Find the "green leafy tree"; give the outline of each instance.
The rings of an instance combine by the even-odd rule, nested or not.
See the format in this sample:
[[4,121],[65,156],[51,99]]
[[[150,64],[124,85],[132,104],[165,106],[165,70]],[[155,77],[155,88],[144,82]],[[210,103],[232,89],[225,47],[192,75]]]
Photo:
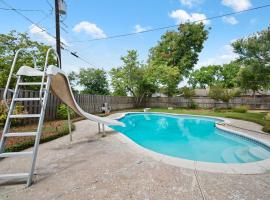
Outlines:
[[205,67],[201,67],[201,68],[194,71],[190,74],[188,82],[193,88],[199,87],[200,88],[205,88],[209,86],[212,86],[216,84],[220,78],[220,72],[222,67],[219,65],[212,65]]
[[228,89],[221,86],[215,86],[211,87],[208,95],[209,97],[217,101],[221,101],[227,104],[227,108],[228,107],[229,101],[233,98],[238,94],[238,91],[233,89]]
[[[0,87],[5,87],[12,63],[14,57],[17,50],[23,48],[26,50],[20,53],[15,68],[15,73],[21,65],[33,66],[33,62],[32,55],[35,55],[37,63],[38,68],[43,69],[45,61],[46,52],[50,46],[31,40],[27,33],[19,33],[13,30],[6,34],[0,34]],[[49,60],[49,64],[56,64],[56,60],[54,56],[50,55]],[[14,87],[15,79],[11,83],[11,87]],[[32,77],[28,77],[28,79],[35,79]]]
[[169,31],[164,34],[161,38],[157,45],[150,50],[149,64],[156,66],[161,65],[165,66],[175,67],[179,69],[179,81],[183,76],[187,76],[197,62],[199,53],[202,51],[204,42],[208,36],[208,32],[203,24],[204,23],[186,23],[180,25],[177,31]]
[[193,96],[194,98],[195,94],[195,90],[186,86],[185,86],[181,88],[180,89],[180,95],[184,96],[186,99],[192,99]]
[[212,65],[204,67],[203,67],[192,72],[189,77],[188,83],[194,88],[204,88],[213,86],[218,85],[227,88],[233,88],[237,86],[237,75],[239,72],[240,68],[240,64],[235,61],[228,64],[225,64],[221,66],[219,65]]
[[188,107],[192,109],[196,109],[198,106],[194,100],[193,99],[194,95],[195,97],[195,90],[192,88],[190,88],[186,86],[185,86],[181,88],[180,89],[180,95],[181,95],[185,98],[189,100]]
[[146,75],[150,81],[150,82],[154,84],[156,88],[159,88],[159,92],[165,93],[168,96],[172,96],[177,93],[178,93],[178,91],[177,87],[179,83],[179,76],[180,76],[178,68],[172,67],[165,65],[164,65],[160,64],[162,65],[150,66],[148,67]]
[[72,71],[72,72],[68,74],[68,76],[71,88],[73,92],[74,93],[76,94],[80,92],[75,88],[78,82],[78,76],[76,72]]
[[223,87],[228,88],[234,88],[238,86],[237,77],[240,70],[240,63],[236,61],[232,61],[232,62],[228,64],[224,64],[220,72],[221,74],[220,73],[221,81],[217,84],[221,84]]
[[69,75],[69,78],[71,78],[73,87],[75,86],[75,84],[80,86],[83,88],[81,92],[84,94],[91,94],[104,95],[108,95],[109,93],[108,83],[106,73],[103,69],[86,68],[82,68],[77,74],[73,72]]
[[262,31],[256,33],[246,38],[238,40],[232,44],[234,50],[239,56],[239,61],[243,66],[239,74],[239,84],[242,89],[248,90],[252,90],[255,96],[255,92],[259,92],[261,90],[269,88],[270,78],[270,25],[268,28]]
[[110,71],[112,87],[113,87],[114,94],[121,94],[130,95],[134,97],[135,97],[135,101],[136,105],[140,105],[142,101],[145,97],[150,96],[155,90],[155,86],[151,81],[151,77],[150,79],[147,75],[147,67],[139,62],[138,59],[138,55],[136,50],[129,50],[126,56],[121,57],[121,59],[123,63],[123,65],[117,68],[114,68]]

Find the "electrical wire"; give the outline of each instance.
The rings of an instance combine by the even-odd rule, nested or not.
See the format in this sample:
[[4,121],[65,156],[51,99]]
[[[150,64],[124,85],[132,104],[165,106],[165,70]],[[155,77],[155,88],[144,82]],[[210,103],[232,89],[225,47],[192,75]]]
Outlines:
[[[13,11],[15,12],[22,17],[27,21],[34,25],[35,25],[43,31],[47,33],[50,36],[56,39],[56,37],[55,36],[51,34],[45,29],[28,17],[23,14],[19,11],[14,8],[3,0],[0,0],[1,2],[7,6]],[[65,46],[66,46],[62,41],[61,44],[61,48],[66,51],[70,53],[73,56],[81,60],[90,65],[95,67],[95,65],[94,65],[85,59],[80,56],[75,52],[64,47]]]
[[[141,34],[151,32],[167,29],[174,28],[178,27],[180,24],[175,24],[177,25],[172,25],[160,27],[155,28],[142,31],[138,32],[127,33],[116,35],[109,36],[107,37],[93,39],[87,40],[83,40],[71,41],[68,43],[79,43],[97,41],[102,40],[106,40],[118,38]],[[192,21],[192,23],[196,23],[201,22],[208,20],[211,20],[221,18],[228,16],[234,15],[246,12],[248,12],[265,8],[270,7],[270,4],[265,4],[267,5],[264,5],[248,9],[242,10],[243,11],[232,12],[224,14],[211,17],[198,20]]]
[[77,52],[75,52],[66,48],[62,47],[60,48],[68,52],[73,56],[88,64],[93,67],[97,67],[95,65],[91,63],[87,60],[78,55]]
[[34,25],[35,25],[42,30],[52,37],[55,38],[55,36],[54,36],[48,32],[45,30],[47,29],[45,29],[35,22],[25,15],[23,14],[19,11],[14,8],[3,0],[0,0],[1,2],[10,8],[15,12],[26,20]]
[[30,9],[26,9],[12,8],[6,8],[0,7],[0,10],[13,11],[15,10],[23,12],[40,12],[44,13],[44,11],[42,10]]

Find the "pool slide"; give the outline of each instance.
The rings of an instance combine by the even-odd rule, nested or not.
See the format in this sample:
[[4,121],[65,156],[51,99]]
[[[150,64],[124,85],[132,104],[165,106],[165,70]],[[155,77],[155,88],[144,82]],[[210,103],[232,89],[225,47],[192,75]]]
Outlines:
[[[123,123],[116,120],[105,117],[101,117],[87,113],[78,105],[75,99],[71,88],[70,85],[68,77],[65,73],[64,71],[57,67],[52,65],[49,65],[46,71],[46,76],[50,76],[51,78],[50,88],[51,92],[59,98],[68,106],[79,115],[84,117],[92,121],[105,125],[118,125],[123,126],[124,124]],[[43,72],[33,68],[26,66],[22,66],[17,73],[17,75],[39,76],[43,74]]]

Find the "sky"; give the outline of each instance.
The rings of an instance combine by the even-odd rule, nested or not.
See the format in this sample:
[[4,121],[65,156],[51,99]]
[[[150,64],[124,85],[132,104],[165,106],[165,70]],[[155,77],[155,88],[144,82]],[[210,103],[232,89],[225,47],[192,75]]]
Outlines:
[[[89,62],[82,61],[62,50],[62,69],[68,73],[72,71],[78,71],[79,68],[88,67],[102,68],[109,72],[110,68],[121,66],[120,56],[126,55],[127,51],[133,49],[138,50],[140,61],[146,61],[150,48],[156,45],[162,35],[168,30],[175,30],[175,28],[139,34],[131,36],[112,39],[89,41],[90,40],[109,37],[115,35],[138,32],[159,27],[174,25],[188,21],[192,21],[252,8],[263,5],[270,4],[270,0],[112,0],[65,0],[67,5],[67,14],[62,17],[63,22],[61,32],[62,41],[70,49]],[[238,57],[233,52],[230,44],[234,41],[266,28],[270,23],[270,7],[262,9],[213,20],[204,21],[205,27],[211,27],[208,40],[204,43],[204,48],[200,54],[196,69],[206,65],[227,63]],[[40,26],[52,35],[55,35],[55,26],[54,13],[50,6],[55,4],[53,0],[3,0],[7,3],[17,9],[26,9],[41,10],[31,12],[22,11],[22,13]],[[14,29],[20,32],[27,31],[32,39],[46,43],[55,46],[55,40],[48,34],[13,11],[7,10],[0,10],[0,33],[6,33]],[[7,5],[0,0],[0,8],[8,8]]]

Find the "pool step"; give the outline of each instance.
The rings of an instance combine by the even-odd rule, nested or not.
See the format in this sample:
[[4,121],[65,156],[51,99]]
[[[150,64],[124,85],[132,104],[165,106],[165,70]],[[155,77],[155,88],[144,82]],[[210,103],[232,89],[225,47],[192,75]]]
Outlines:
[[242,161],[237,158],[234,153],[239,147],[230,147],[232,148],[228,148],[223,151],[221,155],[221,157],[224,163],[241,163]]
[[235,157],[244,163],[253,162],[257,161],[257,158],[253,156],[249,153],[249,149],[251,149],[247,147],[244,147],[236,149],[234,153]]
[[254,157],[255,157],[259,160],[263,160],[269,158],[270,158],[270,151],[268,151],[265,149],[261,147],[251,147],[253,148],[249,148],[249,154],[253,156]]

